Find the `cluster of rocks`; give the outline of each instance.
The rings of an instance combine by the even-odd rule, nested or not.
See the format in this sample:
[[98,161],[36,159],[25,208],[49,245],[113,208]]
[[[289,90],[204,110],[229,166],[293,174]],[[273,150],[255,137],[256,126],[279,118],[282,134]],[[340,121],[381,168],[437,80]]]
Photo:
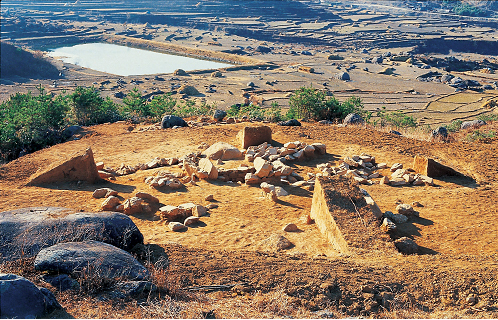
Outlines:
[[[140,245],[143,245],[143,236],[130,218],[120,213],[112,212],[88,213],[72,213],[66,208],[40,207],[20,209],[12,211],[0,212],[0,229],[4,242],[0,249],[0,255],[7,260],[34,257],[34,269],[43,273],[42,280],[52,285],[56,291],[78,290],[81,285],[94,285],[102,282],[113,285],[112,290],[124,297],[137,295],[155,290],[155,285],[150,281],[150,275],[147,269],[128,252]],[[34,318],[45,317],[56,309],[62,309],[52,292],[45,288],[36,286],[28,280],[15,274],[0,274],[0,318]],[[114,190],[102,190],[96,193],[100,195],[114,194]],[[23,251],[20,257],[19,251]]]
[[[334,166],[331,162],[318,164],[317,167],[321,172],[316,175],[319,176],[324,176],[343,175],[351,177],[356,181],[361,184],[371,185],[377,183],[384,185],[401,186],[410,184],[415,185],[434,185],[433,179],[427,176],[420,174],[415,174],[414,169],[403,169],[403,164],[397,163],[391,166],[390,170],[392,173],[390,178],[376,171],[389,168],[386,163],[376,163],[375,157],[365,154],[361,155],[354,155],[351,157],[346,157],[340,162],[338,166]],[[380,177],[379,181],[372,179],[376,179]]]
[[121,212],[127,215],[131,215],[143,212],[144,213],[151,213],[152,211],[150,204],[159,204],[159,199],[147,193],[141,192],[137,192],[134,197],[127,199],[122,203],[118,196],[118,192],[115,191],[109,188],[101,188],[95,190],[92,196],[95,198],[105,198],[100,208],[104,211],[112,211]]
[[184,187],[184,184],[180,180],[184,174],[178,173],[172,173],[160,171],[161,172],[157,172],[155,176],[149,176],[145,178],[144,182],[152,188],[156,188],[166,187],[175,190]]
[[[390,211],[387,211],[383,213],[380,227],[385,233],[394,234],[398,227],[400,225],[408,222],[410,218],[419,216],[419,212],[415,211],[414,206],[421,206],[418,202],[414,202],[412,205],[408,204],[399,204],[396,208],[397,214]],[[406,254],[414,254],[418,253],[418,246],[414,240],[410,238],[406,237],[402,237],[395,240],[394,243],[399,252]]]
[[262,193],[264,197],[276,202],[280,196],[287,196],[288,194],[282,187],[273,185],[266,182],[264,182],[260,184],[261,190],[262,188]]
[[[164,206],[159,208],[161,220],[168,221],[168,227],[173,231],[180,231],[184,229],[189,226],[199,223],[199,218],[206,215],[208,208],[203,206],[192,203],[185,203],[177,206],[169,205]],[[207,207],[214,208],[218,206],[214,204],[212,204]]]

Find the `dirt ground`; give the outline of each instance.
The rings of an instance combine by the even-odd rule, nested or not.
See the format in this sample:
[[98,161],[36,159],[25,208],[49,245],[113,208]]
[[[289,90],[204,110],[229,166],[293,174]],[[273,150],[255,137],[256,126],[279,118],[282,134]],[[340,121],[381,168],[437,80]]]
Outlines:
[[[246,283],[253,291],[236,299],[250,299],[251,295],[280,292],[294,304],[310,312],[327,308],[336,312],[336,316],[359,315],[402,317],[448,316],[453,317],[498,317],[497,273],[498,230],[495,223],[497,209],[498,139],[472,143],[457,142],[453,143],[429,142],[400,137],[365,127],[351,128],[304,123],[302,127],[282,127],[271,124],[274,144],[279,145],[290,141],[319,142],[326,144],[327,154],[318,158],[296,164],[295,169],[302,175],[311,172],[317,173],[316,164],[328,161],[335,161],[354,154],[365,153],[375,156],[377,162],[402,163],[409,168],[416,154],[432,157],[468,176],[459,178],[449,177],[435,180],[436,186],[393,187],[376,184],[364,187],[373,197],[383,211],[394,211],[398,200],[404,203],[421,202],[420,216],[397,231],[412,238],[421,246],[421,254],[414,256],[393,256],[375,252],[349,257],[339,254],[313,224],[305,224],[311,207],[312,192],[298,187],[283,186],[290,194],[275,203],[262,197],[260,189],[242,184],[202,181],[175,192],[150,189],[143,180],[158,171],[179,172],[180,168],[172,166],[142,171],[97,185],[62,183],[39,187],[25,186],[30,176],[50,163],[91,146],[96,161],[103,161],[106,166],[116,167],[123,163],[132,165],[147,162],[155,157],[178,157],[193,151],[203,142],[211,144],[221,140],[238,146],[236,134],[246,123],[140,132],[140,126],[123,123],[86,127],[82,139],[54,146],[22,157],[0,167],[0,211],[35,206],[59,206],[81,211],[99,212],[101,200],[92,198],[93,189],[110,186],[126,199],[139,191],[149,192],[160,199],[161,204],[177,205],[188,202],[206,205],[205,196],[212,193],[219,207],[209,211],[198,226],[182,232],[172,232],[154,213],[131,216],[144,235],[146,244],[159,256],[167,256],[170,262],[169,275],[182,288],[203,285]],[[361,288],[367,284],[379,286],[395,295],[396,306],[388,314],[386,310],[365,311],[366,300]],[[264,241],[273,234],[283,234],[282,228],[288,223],[296,223],[300,231],[284,235],[295,245],[283,252],[267,246]],[[323,301],[323,282],[341,290],[340,299]],[[71,302],[65,300],[68,314],[80,317],[91,317],[91,311],[82,312]],[[231,292],[208,293],[208,299],[226,299],[235,303]],[[218,309],[216,316],[237,317],[242,316]],[[223,168],[237,167],[242,161],[224,161]],[[478,297],[476,305],[465,301],[471,293]],[[259,317],[247,312],[245,317]],[[310,317],[317,314],[301,314]]]

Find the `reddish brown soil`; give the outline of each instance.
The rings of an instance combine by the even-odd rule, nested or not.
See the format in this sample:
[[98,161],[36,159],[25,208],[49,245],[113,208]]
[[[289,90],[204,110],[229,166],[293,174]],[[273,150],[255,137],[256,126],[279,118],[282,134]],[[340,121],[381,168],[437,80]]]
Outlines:
[[[152,190],[142,180],[157,171],[180,171],[178,167],[163,167],[120,177],[115,181],[92,185],[69,182],[36,187],[25,186],[30,176],[54,161],[91,146],[96,160],[114,168],[122,163],[133,165],[159,157],[181,156],[195,150],[200,143],[228,142],[237,145],[236,134],[245,124],[221,125],[193,128],[139,132],[135,125],[118,123],[87,128],[82,139],[65,143],[27,155],[0,167],[0,211],[33,206],[59,206],[86,211],[99,211],[101,200],[91,198],[91,194],[96,187],[112,187],[125,199],[138,191],[145,191],[157,196],[163,204],[177,205],[186,202],[205,204],[204,197],[213,193],[219,207],[210,211],[208,216],[201,218],[201,226],[178,233],[172,232],[153,214],[132,216],[156,256],[165,255],[170,259],[169,275],[182,287],[246,282],[253,292],[271,292],[282,290],[298,305],[310,310],[329,308],[338,312],[337,316],[377,314],[381,316],[407,317],[428,316],[428,312],[438,316],[451,311],[451,317],[498,317],[497,271],[498,229],[496,225],[498,174],[498,140],[489,140],[484,143],[448,143],[419,141],[365,128],[343,128],[304,123],[302,127],[280,127],[272,124],[274,142],[281,144],[290,141],[320,142],[328,145],[325,156],[294,165],[299,173],[316,172],[316,164],[364,152],[375,156],[377,161],[392,164],[399,161],[409,168],[416,154],[432,157],[468,176],[437,179],[435,187],[391,187],[376,184],[364,187],[373,197],[383,211],[394,211],[398,199],[404,203],[419,202],[424,206],[417,209],[421,215],[398,229],[399,235],[411,236],[422,248],[421,254],[416,256],[384,255],[378,252],[348,257],[340,256],[314,226],[305,223],[311,206],[312,192],[299,188],[284,187],[291,194],[275,203],[261,197],[259,188],[236,184],[201,181],[177,192]],[[367,284],[394,293],[397,310],[409,310],[413,313],[384,314],[381,308],[374,308],[372,312],[361,311],[367,303],[360,287]],[[295,246],[284,252],[268,247],[263,241],[274,233],[283,234],[282,227],[289,222],[296,223],[302,232],[284,234]],[[82,313],[65,299],[68,314],[90,317],[90,313]],[[471,305],[464,301],[471,292],[477,296],[477,304]],[[224,167],[237,167],[241,161],[225,161]],[[218,293],[216,297],[229,299],[231,294]],[[324,300],[324,289],[329,297]]]

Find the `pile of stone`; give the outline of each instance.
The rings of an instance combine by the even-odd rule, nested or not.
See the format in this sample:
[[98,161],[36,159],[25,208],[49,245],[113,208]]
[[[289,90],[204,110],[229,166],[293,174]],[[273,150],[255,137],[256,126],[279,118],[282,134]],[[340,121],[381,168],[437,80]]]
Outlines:
[[242,166],[238,167],[239,168],[230,169],[218,168],[218,177],[217,179],[224,182],[230,181],[235,182],[245,182],[245,178],[247,174],[253,174],[257,171],[254,167]]
[[304,142],[296,141],[286,143],[282,148],[274,147],[266,142],[256,146],[252,146],[248,147],[245,153],[245,159],[250,162],[254,161],[258,157],[260,157],[271,162],[278,160],[282,162],[298,160],[303,160],[306,158],[314,158],[317,154],[322,155],[326,153],[326,145],[319,143],[314,143],[310,145]]
[[121,176],[135,173],[139,170],[146,170],[159,167],[175,165],[179,162],[178,158],[163,158],[157,157],[146,163],[140,163],[134,166],[122,164],[118,168],[106,167],[104,169],[104,163],[100,162],[96,164],[100,177],[104,179],[109,178],[115,176]]
[[137,192],[135,196],[131,198],[127,199],[122,203],[120,199],[117,196],[117,192],[109,188],[103,188],[99,189],[96,189],[93,194],[93,197],[98,198],[106,197],[106,198],[102,204],[101,207],[103,211],[112,211],[121,212],[127,215],[131,215],[139,213],[151,213],[152,211],[150,204],[155,204],[159,203],[159,199],[147,193],[141,192]]
[[196,224],[199,222],[199,218],[203,216],[207,213],[207,208],[203,206],[192,203],[185,203],[178,206],[167,205],[159,208],[160,212],[160,218],[168,222],[168,227],[173,231],[180,231],[188,226]]
[[262,190],[262,193],[264,197],[276,202],[280,196],[286,196],[289,194],[282,187],[273,185],[266,182],[262,182],[260,186]]
[[381,174],[376,170],[387,169],[387,163],[375,163],[375,157],[365,154],[361,155],[355,155],[351,157],[346,157],[340,162],[338,166],[334,166],[331,162],[319,164],[316,167],[322,172],[317,174],[317,176],[323,176],[344,175],[352,177],[356,181],[361,184],[371,185],[377,182],[372,179],[380,178],[378,183],[382,185],[401,186],[410,184],[415,186],[422,185],[427,185],[434,186],[433,178],[420,174],[416,174],[413,169],[403,169],[403,164],[399,163],[393,164],[390,169],[392,173],[390,178]]
[[179,180],[184,176],[180,173],[172,173],[160,171],[161,172],[157,172],[155,176],[146,177],[144,182],[152,188],[156,188],[155,189],[163,187],[167,187],[175,190],[184,187],[183,183]]
[[[413,206],[409,204],[399,204],[396,208],[397,214],[390,211],[387,211],[383,214],[381,228],[384,232],[389,233],[394,233],[397,229],[398,225],[406,223],[410,218],[419,216],[418,212],[414,210]],[[395,241],[395,245],[398,250],[402,253],[407,254],[413,254],[418,252],[418,246],[413,240],[409,238],[404,237]]]

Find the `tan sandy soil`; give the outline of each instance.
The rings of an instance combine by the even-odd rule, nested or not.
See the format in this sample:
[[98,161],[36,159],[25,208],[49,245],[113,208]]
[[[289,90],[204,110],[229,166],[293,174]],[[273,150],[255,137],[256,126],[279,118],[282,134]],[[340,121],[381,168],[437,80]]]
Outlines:
[[[168,256],[172,263],[169,272],[183,287],[199,285],[249,282],[254,289],[266,292],[283,289],[288,291],[304,305],[313,300],[317,293],[314,289],[322,282],[320,275],[327,274],[338,281],[345,293],[356,295],[361,283],[378,283],[399,286],[398,292],[410,292],[432,312],[436,310],[471,310],[464,302],[443,302],[441,292],[455,287],[460,289],[462,300],[478,282],[479,304],[477,310],[492,311],[497,302],[494,294],[498,235],[495,219],[497,209],[498,143],[496,139],[483,143],[432,143],[405,138],[364,128],[342,128],[304,123],[301,128],[288,128],[272,125],[274,142],[280,144],[290,141],[321,142],[327,145],[327,154],[319,158],[294,165],[299,173],[314,172],[316,164],[364,152],[375,156],[378,162],[403,163],[409,168],[416,153],[433,157],[472,178],[444,178],[435,180],[436,186],[407,187],[365,186],[383,211],[395,209],[396,201],[421,203],[420,216],[400,229],[398,234],[411,236],[421,247],[421,255],[406,257],[400,255],[394,257],[375,252],[349,257],[340,256],[314,226],[305,223],[311,206],[312,191],[282,186],[291,194],[275,203],[261,197],[260,188],[237,184],[202,181],[175,192],[151,189],[143,183],[144,178],[158,171],[179,172],[178,167],[164,167],[119,177],[114,181],[93,185],[72,182],[33,187],[24,186],[31,175],[51,163],[89,146],[93,149],[96,161],[104,161],[107,166],[145,162],[157,156],[164,157],[180,156],[195,150],[202,141],[210,144],[221,141],[237,144],[236,134],[246,124],[218,125],[196,128],[139,132],[137,127],[122,123],[85,128],[87,133],[81,140],[68,142],[30,154],[0,167],[0,211],[33,206],[61,206],[83,211],[99,211],[101,200],[91,198],[92,191],[99,187],[110,187],[118,191],[121,197],[127,198],[141,190],[157,196],[162,204],[178,205],[187,202],[206,205],[205,196],[213,193],[218,208],[210,210],[200,225],[182,232],[173,232],[154,214],[141,214],[131,217],[145,236],[145,242]],[[284,252],[277,252],[261,242],[274,233],[283,234],[295,245]],[[290,222],[296,223],[301,232],[284,234],[281,227]],[[242,161],[225,161],[224,167],[235,167]],[[68,312],[79,313],[68,304]],[[497,316],[493,312],[480,315]],[[295,289],[303,294],[296,296]]]

